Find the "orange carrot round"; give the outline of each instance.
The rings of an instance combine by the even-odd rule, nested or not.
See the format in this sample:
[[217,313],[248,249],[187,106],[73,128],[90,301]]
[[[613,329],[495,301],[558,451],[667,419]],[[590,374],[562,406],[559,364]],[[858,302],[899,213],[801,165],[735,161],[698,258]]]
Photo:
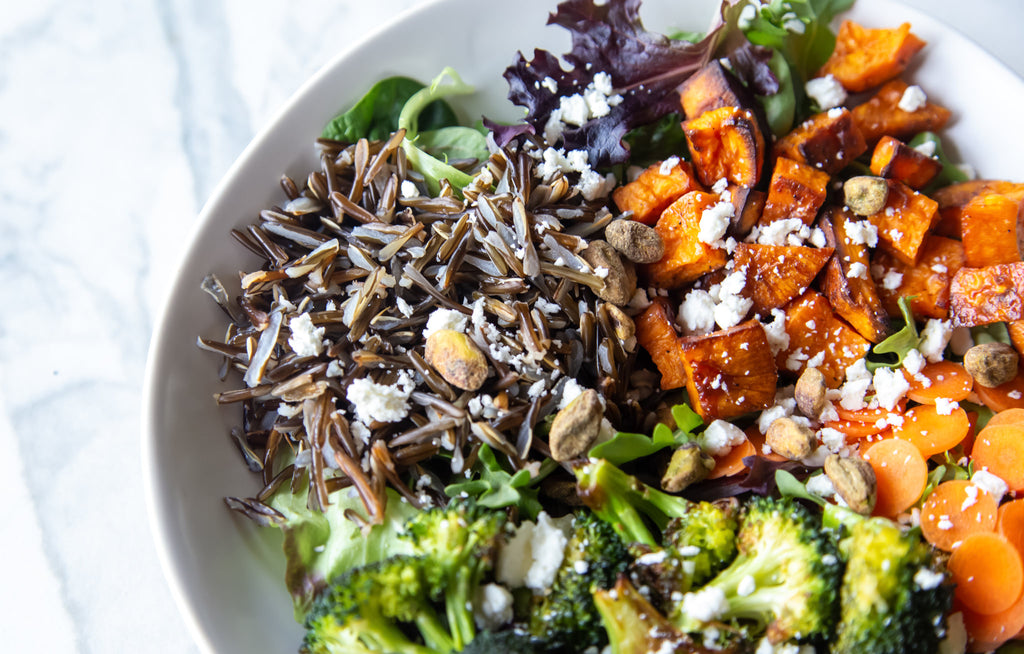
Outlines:
[[1013,408],[996,413],[991,417],[985,427],[992,427],[1004,425],[1010,425],[1020,423],[1024,423],[1024,409],[1018,408]]
[[1016,378],[995,388],[989,388],[976,384],[974,390],[983,404],[996,412],[1001,412],[1013,409],[1024,409],[1024,366]]
[[956,546],[972,534],[986,532],[993,532],[996,526],[997,508],[995,499],[987,492],[965,480],[950,480],[937,485],[922,505],[920,520],[922,535],[930,543],[936,547],[945,551],[953,551]]
[[926,461],[919,451],[908,440],[888,439],[872,444],[865,452],[863,457],[871,466],[875,473],[877,482],[877,498],[874,514],[887,517],[894,517],[914,504],[921,495],[926,485],[928,470]]
[[987,426],[978,433],[971,451],[971,456],[975,469],[985,469],[1003,479],[1012,491],[1024,490],[1024,423],[1016,423],[991,426]]
[[987,615],[999,613],[1010,608],[1020,596],[1024,585],[1024,568],[1016,548],[1000,534],[987,532],[970,534],[952,553],[947,565],[950,574],[956,585],[955,596],[970,610]]
[[928,380],[927,386],[916,376],[910,379],[910,389],[906,395],[909,399],[922,404],[935,404],[937,397],[960,402],[968,398],[974,385],[974,381],[972,377],[961,364],[950,361],[943,360],[926,365],[919,374]]
[[865,422],[853,420],[839,420],[824,423],[824,427],[831,428],[841,432],[845,434],[848,440],[860,440],[884,433],[891,428],[887,425],[881,427],[873,422]]
[[872,408],[864,408],[856,410],[845,409],[840,405],[834,405],[840,420],[856,422],[872,423],[888,418],[891,413],[903,414],[907,403],[906,399],[901,399],[892,411],[880,407]]
[[1016,499],[1002,504],[997,511],[997,533],[1002,535],[1017,548],[1019,554],[1024,553],[1024,499]]
[[911,409],[905,415],[903,425],[894,427],[893,437],[911,442],[925,458],[944,452],[956,446],[967,436],[970,426],[966,412],[960,407],[955,408],[947,415],[940,414],[936,405],[922,404]]
[[968,652],[977,653],[993,651],[1001,645],[1017,635],[1024,627],[1024,592],[1008,609],[998,613],[985,615],[971,610],[957,601],[955,609],[961,611],[968,637]]
[[715,466],[708,475],[708,479],[715,479],[721,477],[735,475],[747,469],[743,462],[743,458],[757,454],[753,445],[748,439],[740,445],[735,447],[728,453],[722,456],[716,458]]

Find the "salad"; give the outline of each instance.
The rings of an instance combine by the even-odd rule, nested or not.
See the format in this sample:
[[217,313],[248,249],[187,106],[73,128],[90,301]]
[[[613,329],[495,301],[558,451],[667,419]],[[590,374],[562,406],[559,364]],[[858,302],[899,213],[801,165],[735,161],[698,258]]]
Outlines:
[[853,0],[724,1],[707,33],[662,35],[645,29],[637,0],[566,0],[547,19],[573,36],[570,53],[516,54],[505,72],[510,100],[526,112],[520,124],[462,123],[449,101],[474,90],[451,68],[427,83],[401,77],[383,79],[327,125],[317,143],[321,164],[304,179],[281,178],[282,201],[232,235],[263,263],[240,273],[237,291],[210,275],[202,285],[230,317],[225,335],[198,341],[223,361],[221,375],[235,384],[215,399],[241,413],[231,438],[261,485],[255,495],[226,498],[228,507],[283,535],[287,588],[306,633],[301,652],[610,652],[989,652],[1024,630],[1024,499],[1024,378],[1017,365],[1024,346],[1020,212],[1024,184],[979,179],[945,155],[940,134],[952,115],[903,75],[926,45],[909,26],[830,25]]

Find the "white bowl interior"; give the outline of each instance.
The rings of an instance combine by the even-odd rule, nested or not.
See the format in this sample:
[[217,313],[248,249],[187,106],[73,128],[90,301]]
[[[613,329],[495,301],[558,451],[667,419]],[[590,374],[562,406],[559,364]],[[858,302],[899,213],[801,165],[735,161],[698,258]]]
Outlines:
[[[217,381],[218,359],[196,348],[196,336],[220,337],[227,323],[222,311],[198,288],[203,275],[214,272],[227,284],[237,286],[237,272],[259,264],[229,236],[230,229],[250,223],[264,207],[281,202],[278,177],[285,172],[301,182],[317,161],[313,142],[325,123],[380,78],[400,74],[427,81],[449,64],[481,92],[457,104],[468,119],[486,112],[489,117],[513,121],[521,113],[505,101],[506,85],[500,75],[518,48],[529,56],[535,46],[562,53],[569,40],[561,28],[543,26],[554,0],[524,0],[514,3],[484,3],[477,0],[439,0],[411,12],[332,61],[297,93],[277,118],[246,149],[203,210],[190,247],[182,263],[152,343],[144,397],[144,466],[154,536],[172,592],[201,650],[218,654],[297,651],[302,631],[292,618],[291,602],[283,584],[284,563],[276,530],[260,529],[225,508],[224,496],[250,496],[259,490],[259,479],[247,471],[227,434],[240,418],[237,407],[218,408],[212,394],[239,385],[241,380]],[[871,26],[887,26],[910,20],[916,33],[929,42],[914,76],[930,96],[956,112],[947,134],[959,155],[986,176],[1024,180],[1024,160],[1010,144],[1024,144],[1024,123],[1007,119],[1007,108],[1024,104],[1024,90],[1019,79],[972,43],[926,15],[887,0],[859,0],[852,16]],[[686,11],[668,0],[646,0],[641,14],[651,29],[705,29],[715,0],[699,0]]]

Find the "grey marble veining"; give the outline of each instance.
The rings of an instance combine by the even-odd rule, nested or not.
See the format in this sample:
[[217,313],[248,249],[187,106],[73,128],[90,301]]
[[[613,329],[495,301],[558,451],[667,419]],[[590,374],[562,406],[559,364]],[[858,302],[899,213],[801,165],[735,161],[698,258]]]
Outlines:
[[[157,564],[142,497],[139,444],[141,383],[150,334],[164,294],[202,205],[237,155],[299,85],[348,43],[423,0],[175,0],[68,2],[3,2],[0,29],[0,235],[0,447],[4,468],[0,476],[0,548],[6,568],[0,587],[0,650],[7,652],[95,653],[197,651],[179,618]],[[1024,47],[1011,30],[1024,12],[1016,3],[980,0],[965,9],[963,2],[910,2],[960,28],[1020,72],[1024,67]]]

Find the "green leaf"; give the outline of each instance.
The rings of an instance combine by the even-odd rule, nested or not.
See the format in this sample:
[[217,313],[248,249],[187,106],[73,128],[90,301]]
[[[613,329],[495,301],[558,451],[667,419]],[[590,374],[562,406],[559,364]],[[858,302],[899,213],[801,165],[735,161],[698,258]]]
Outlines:
[[482,506],[493,509],[517,506],[522,514],[534,520],[542,509],[539,500],[537,487],[541,481],[557,468],[557,463],[549,458],[543,462],[537,475],[533,477],[529,470],[524,469],[511,473],[504,468],[488,445],[483,444],[478,451],[478,462],[474,470],[478,478],[451,484],[444,489],[448,497],[457,497],[463,494],[474,498]]
[[488,149],[485,135],[472,127],[452,126],[420,133],[415,140],[415,145],[427,153],[437,158],[452,159],[486,159],[490,154]]
[[920,348],[920,340],[913,314],[909,304],[914,296],[908,296],[899,298],[898,303],[906,325],[899,331],[884,340],[873,347],[867,360],[867,367],[870,372],[882,367],[897,368],[901,367],[905,357],[911,350]]
[[961,408],[968,412],[972,412],[976,413],[978,417],[975,426],[976,433],[983,429],[995,414],[990,408],[986,406],[965,401],[959,402]]
[[1008,345],[1012,345],[1012,343],[1006,323],[1000,322],[986,325],[977,326],[970,328],[972,339],[975,344],[981,344],[997,342]]
[[822,506],[827,504],[823,498],[814,495],[807,491],[805,484],[801,483],[791,472],[780,469],[776,470],[775,479],[779,492],[784,497],[797,498],[806,500]]
[[284,536],[283,548],[286,558],[285,584],[293,598],[296,620],[301,622],[312,603],[316,589],[332,578],[352,568],[411,551],[411,546],[406,540],[397,538],[406,520],[416,512],[415,508],[402,500],[395,491],[388,489],[386,510],[383,523],[364,531],[345,515],[348,510],[365,516],[364,506],[358,497],[351,497],[347,488],[330,494],[331,504],[322,512],[307,508],[307,490],[293,495],[287,483],[267,503],[285,517],[285,522],[279,526]]
[[796,110],[796,97],[791,70],[785,58],[779,51],[775,51],[770,61],[769,66],[779,82],[779,91],[769,96],[757,96],[762,105],[770,128],[775,135],[781,136],[789,132],[793,126]]
[[[324,129],[321,135],[325,138],[349,142],[354,142],[361,138],[376,140],[387,139],[398,127],[401,110],[410,98],[425,87],[421,82],[405,77],[390,77],[378,82],[350,109],[334,118]],[[445,101],[436,101],[423,109],[418,118],[424,129],[436,129],[458,123],[457,116]]]
[[671,409],[671,413],[678,429],[683,432],[689,437],[689,433],[694,431],[703,424],[703,421],[697,413],[693,411],[688,404],[676,404]]
[[591,458],[604,459],[616,466],[652,455],[666,448],[681,445],[694,440],[692,432],[704,423],[699,417],[687,404],[679,404],[672,407],[671,411],[677,426],[676,431],[661,422],[655,426],[650,437],[643,434],[618,432],[610,439],[591,448],[588,454]]
[[689,158],[688,150],[684,134],[681,126],[682,118],[681,114],[674,113],[663,117],[654,123],[635,128],[627,133],[623,140],[630,146],[630,165],[646,166],[666,159],[672,156],[678,156],[685,159]]
[[918,134],[907,144],[915,148],[926,143],[931,143],[934,147],[934,156],[942,165],[942,169],[923,192],[929,194],[936,189],[948,185],[965,181],[969,179],[966,173],[957,166],[945,153],[940,137],[935,133],[926,131]]

